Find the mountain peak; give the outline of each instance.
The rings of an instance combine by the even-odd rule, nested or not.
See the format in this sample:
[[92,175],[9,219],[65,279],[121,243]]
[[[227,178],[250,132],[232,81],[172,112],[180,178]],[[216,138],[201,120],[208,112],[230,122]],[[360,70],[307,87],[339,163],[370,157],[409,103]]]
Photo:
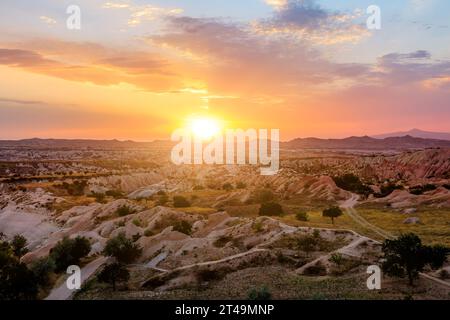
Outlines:
[[414,128],[408,131],[390,133],[371,136],[374,138],[378,139],[382,139],[394,137],[399,137],[410,136],[416,138],[430,139],[441,140],[449,140],[450,142],[450,133],[442,132],[434,132],[426,131],[416,128]]

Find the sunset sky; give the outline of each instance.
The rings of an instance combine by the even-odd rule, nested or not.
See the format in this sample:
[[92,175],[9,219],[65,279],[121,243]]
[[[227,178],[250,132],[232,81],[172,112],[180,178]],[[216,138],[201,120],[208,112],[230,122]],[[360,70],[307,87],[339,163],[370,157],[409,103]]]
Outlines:
[[[169,138],[172,131],[193,115],[214,117],[226,123],[226,127],[247,128],[280,128],[282,140],[298,137],[341,137],[392,132],[417,128],[432,131],[450,131],[450,0],[436,0],[305,1],[297,0],[38,0],[0,0],[0,139],[43,138],[78,138],[152,140]],[[381,8],[382,30],[368,30],[366,26],[366,8],[374,3]],[[66,29],[67,7],[73,3],[81,8],[81,30]]]

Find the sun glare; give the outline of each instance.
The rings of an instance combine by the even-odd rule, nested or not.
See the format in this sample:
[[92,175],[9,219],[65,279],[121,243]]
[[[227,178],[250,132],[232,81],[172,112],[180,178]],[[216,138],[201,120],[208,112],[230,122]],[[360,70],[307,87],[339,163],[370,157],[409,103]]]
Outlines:
[[215,119],[209,118],[193,118],[188,121],[189,125],[188,124],[189,128],[194,136],[203,140],[209,140],[213,138],[218,135],[221,131],[221,125],[219,121]]

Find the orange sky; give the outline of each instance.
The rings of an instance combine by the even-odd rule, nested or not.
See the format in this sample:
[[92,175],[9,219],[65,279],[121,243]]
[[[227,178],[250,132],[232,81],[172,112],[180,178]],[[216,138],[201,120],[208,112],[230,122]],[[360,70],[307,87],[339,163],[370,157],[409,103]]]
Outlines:
[[[247,3],[248,16],[222,18],[211,8],[211,14],[200,13],[190,1],[169,7],[157,1],[124,1],[115,3],[103,1],[80,1],[84,19],[82,30],[70,31],[65,28],[65,6],[31,6],[29,11],[18,11],[22,1],[2,3],[1,13],[11,11],[12,18],[1,19],[0,54],[0,139],[41,138],[80,138],[149,140],[165,139],[191,115],[208,115],[224,120],[229,128],[279,128],[282,140],[309,136],[326,137],[340,137],[406,130],[416,127],[433,131],[450,131],[450,63],[443,48],[429,43],[403,44],[407,51],[398,52],[397,47],[382,40],[398,26],[388,25],[377,33],[368,30],[363,23],[365,17],[359,8],[349,8],[341,11],[325,7],[321,1],[311,1],[307,4],[297,1],[274,2],[258,0]],[[432,30],[432,39],[447,40],[449,35]],[[222,10],[235,10],[231,3]],[[382,48],[375,47],[382,41]]]

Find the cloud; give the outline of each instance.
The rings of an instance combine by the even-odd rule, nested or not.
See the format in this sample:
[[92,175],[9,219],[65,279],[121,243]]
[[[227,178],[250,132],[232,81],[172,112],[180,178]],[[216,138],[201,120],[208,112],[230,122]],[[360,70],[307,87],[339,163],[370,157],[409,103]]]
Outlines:
[[109,9],[121,9],[128,8],[131,6],[127,3],[122,3],[106,2],[107,3],[103,4],[102,8]]
[[[64,41],[52,40],[48,41],[49,46],[45,45],[46,41],[41,42],[37,40],[29,43],[16,44],[21,48],[0,48],[0,65],[19,68],[32,72],[60,78],[67,80],[81,82],[89,82],[100,85],[117,85],[121,83],[128,83],[148,91],[161,92],[175,90],[184,86],[183,81],[176,73],[168,61],[154,54],[148,52],[111,50],[101,46],[88,43],[75,43]],[[66,61],[75,61],[70,64]],[[67,50],[71,48],[75,50]]]
[[271,6],[277,9],[284,7],[287,4],[288,0],[265,0],[266,3]]
[[168,19],[168,23],[165,34],[149,37],[150,42],[177,51],[184,57],[192,57],[193,62],[197,65],[200,75],[212,92],[224,90],[226,95],[237,95],[241,93],[256,94],[263,92],[267,94],[290,94],[294,91],[300,92],[307,91],[309,86],[325,83],[331,85],[334,81],[346,78],[351,81],[357,80],[360,75],[365,76],[368,67],[364,65],[333,63],[323,58],[318,51],[313,49],[309,44],[287,37],[271,37],[256,32],[247,26],[234,23],[219,19],[183,17],[173,17]]
[[44,16],[39,16],[40,20],[49,25],[53,25],[57,23],[58,22],[54,19],[50,17]]
[[313,0],[287,0],[270,2],[276,9],[271,18],[259,21],[254,24],[255,29],[259,32],[269,34],[281,35],[285,34],[290,35],[294,35],[300,39],[312,41],[317,44],[324,44],[328,45],[349,42],[357,42],[371,34],[364,25],[355,21],[362,16],[362,10],[356,10],[351,13],[330,12],[324,9]]
[[379,58],[376,65],[376,69],[379,71],[378,76],[383,82],[382,83],[386,85],[392,85],[403,86],[409,83],[418,83],[432,79],[444,79],[450,76],[450,61],[433,61],[430,52],[423,50],[419,50],[414,52],[404,54],[398,53],[390,53]]
[[42,104],[44,103],[40,101],[30,100],[13,99],[5,98],[0,97],[0,103],[9,103],[27,105],[33,105]]
[[183,13],[183,9],[179,8],[167,8],[151,5],[135,5],[126,3],[106,2],[101,8],[108,9],[126,9],[130,12],[130,16],[128,20],[128,26],[133,27],[141,24],[145,22],[153,21],[159,19],[169,16],[179,15],[179,14]]

